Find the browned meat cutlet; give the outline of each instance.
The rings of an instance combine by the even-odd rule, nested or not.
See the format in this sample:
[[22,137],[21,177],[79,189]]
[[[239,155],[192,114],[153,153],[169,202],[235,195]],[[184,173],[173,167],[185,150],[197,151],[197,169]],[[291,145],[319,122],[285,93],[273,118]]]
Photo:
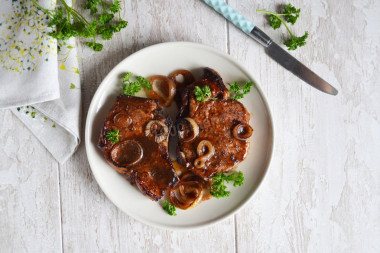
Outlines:
[[[110,165],[132,183],[135,183],[141,192],[153,200],[158,201],[163,195],[165,190],[169,187],[175,185],[178,180],[173,168],[168,152],[168,138],[172,123],[171,119],[163,115],[162,109],[157,100],[131,96],[121,95],[117,99],[107,116],[102,130],[100,136],[98,145],[102,149],[105,158]],[[115,144],[106,139],[106,133],[112,130],[119,130],[119,141]]]
[[[176,123],[179,139],[177,147],[177,158],[178,162],[196,174],[204,178],[209,178],[218,172],[227,172],[236,166],[245,159],[249,146],[249,132],[252,133],[252,129],[249,125],[250,116],[244,105],[237,101],[229,98],[229,93],[218,73],[211,69],[205,67],[203,78],[192,85],[188,87],[182,98],[182,105]],[[209,85],[211,92],[211,97],[217,99],[201,102],[196,100],[194,94],[194,86],[204,87],[202,86]],[[208,157],[202,158],[207,153]]]

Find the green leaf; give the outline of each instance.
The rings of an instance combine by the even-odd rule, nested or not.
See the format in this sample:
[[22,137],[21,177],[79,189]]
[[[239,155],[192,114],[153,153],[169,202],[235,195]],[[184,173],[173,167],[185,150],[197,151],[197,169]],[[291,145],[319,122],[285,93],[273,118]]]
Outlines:
[[253,83],[252,81],[250,82],[246,82],[242,87],[236,82],[230,84],[230,88],[229,90],[231,95],[231,99],[236,100],[243,98],[244,98],[244,96],[250,92],[252,85],[253,87]]
[[70,89],[76,89],[76,87],[72,82],[70,85]]
[[129,82],[130,78],[132,75],[132,73],[131,72],[127,72],[124,76],[123,79],[124,84],[125,82]]
[[[58,0],[63,5],[55,8],[57,9],[50,10],[42,8],[36,1],[32,0],[32,3],[39,9],[47,14],[48,14],[49,22],[48,26],[55,29],[47,34],[55,39],[64,41],[72,37],[94,38],[94,42],[87,42],[86,45],[96,51],[101,51],[104,46],[100,43],[96,43],[95,40],[96,34],[101,35],[102,39],[107,40],[111,39],[114,33],[119,31],[127,26],[127,21],[121,20],[120,13],[121,8],[120,4],[120,0],[114,0],[110,6],[102,0],[87,0],[85,4],[84,8],[90,10],[91,15],[90,18],[85,18],[83,14],[68,5],[65,0]],[[120,21],[110,24],[116,12],[119,12]],[[100,4],[103,11],[99,16],[94,14],[98,13]]]
[[306,33],[302,36],[300,37],[293,37],[289,40],[284,42],[284,43],[288,48],[288,50],[294,50],[298,48],[299,47],[306,45],[306,40],[308,37],[308,32],[304,32]]
[[293,5],[289,4],[284,7],[284,15],[287,22],[292,24],[293,25],[294,25],[298,18],[300,14],[301,9],[296,9]]
[[152,85],[151,84],[148,80],[141,76],[137,76],[135,77],[136,81],[135,82],[131,82],[130,79],[132,77],[132,73],[131,72],[127,72],[124,76],[122,81],[123,81],[124,84],[123,89],[123,94],[133,96],[143,88],[150,90],[152,89]]
[[196,100],[201,102],[205,102],[207,98],[211,98],[211,92],[210,87],[206,85],[201,88],[202,87],[196,86],[194,88],[194,93]]
[[119,0],[115,0],[113,4],[110,5],[109,10],[114,13],[117,13],[120,9],[120,4]]
[[107,140],[112,142],[114,144],[118,142],[119,142],[119,131],[118,129],[114,129],[109,131],[106,133],[106,138]]
[[270,25],[273,29],[277,29],[280,28],[281,24],[282,24],[281,20],[278,16],[271,14],[269,17]]
[[128,95],[134,96],[135,94],[141,90],[141,86],[139,82],[132,82],[125,84],[123,87],[123,94]]
[[[304,36],[298,37],[294,36],[285,22],[287,22],[293,25],[294,25],[298,18],[299,18],[301,9],[299,9],[295,8],[292,4],[286,4],[288,5],[284,6],[283,13],[277,13],[269,11],[263,10],[257,10],[257,12],[268,14],[270,15],[269,19],[270,25],[273,29],[277,29],[281,27],[281,24],[284,24],[291,37],[291,39],[283,43],[288,47],[288,50],[294,50],[298,48],[299,47],[306,45],[306,39],[308,36],[308,32],[305,32]],[[237,96],[240,97],[240,95]]]
[[85,9],[90,9],[90,14],[93,15],[97,13],[98,11],[97,5],[100,3],[100,0],[88,0],[86,6],[85,4]]
[[136,76],[136,80],[139,82],[142,87],[147,89],[150,90],[152,89],[152,85],[151,84],[148,80],[141,76]]
[[121,20],[118,24],[114,25],[110,25],[110,30],[111,28],[114,32],[118,32],[122,29],[126,27],[127,27],[128,23],[127,21]]
[[105,29],[101,34],[102,39],[105,40],[110,40],[112,38],[113,34],[113,30],[109,29]]
[[114,15],[115,14],[109,13],[104,13],[102,14],[101,14],[99,18],[99,22],[102,24],[106,24],[110,22],[113,19]]
[[103,45],[99,43],[93,42],[86,42],[86,45],[95,51],[101,51],[103,47]]
[[223,173],[216,173],[213,177],[212,185],[211,187],[210,194],[217,198],[226,197],[230,196],[230,191],[227,190],[227,186],[225,185],[225,181],[226,183],[233,182],[234,187],[243,185],[244,181],[244,176],[243,174],[240,170],[237,174],[233,173],[234,174],[227,175]]
[[168,214],[172,216],[176,216],[177,215],[175,211],[176,211],[176,207],[174,205],[170,204],[171,203],[167,200],[166,199],[163,205],[163,208]]

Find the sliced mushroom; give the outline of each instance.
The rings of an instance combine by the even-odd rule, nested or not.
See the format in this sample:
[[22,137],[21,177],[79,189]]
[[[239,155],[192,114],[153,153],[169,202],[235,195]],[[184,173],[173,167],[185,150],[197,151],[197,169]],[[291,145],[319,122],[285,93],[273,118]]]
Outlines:
[[191,118],[182,118],[177,121],[177,128],[179,139],[185,142],[191,141],[196,138],[199,134],[199,127],[197,123]]
[[[123,167],[125,168],[136,164],[142,159],[143,155],[143,150],[141,146],[137,141],[133,140],[125,140],[127,141],[120,142],[116,144],[115,145],[112,149],[110,153],[111,157],[111,159],[116,166],[119,167]],[[123,173],[124,169],[120,168],[120,172],[118,169],[118,172]]]
[[131,117],[126,114],[127,113],[120,113],[116,114],[113,119],[114,124],[122,128],[125,128],[129,126],[132,122],[132,121]]
[[214,155],[215,151],[215,149],[211,142],[207,140],[203,140],[198,144],[197,149],[197,153],[199,157],[194,161],[194,166],[199,169],[200,168],[204,167],[207,160],[208,160]]
[[159,100],[159,102],[162,106],[167,107],[171,105],[172,100],[173,100],[176,93],[176,86],[174,81],[165,76],[159,75],[154,75],[156,76],[152,76],[147,79],[151,84],[153,89],[149,90],[145,89],[145,90],[150,98]]
[[190,172],[186,172],[180,177],[180,181],[177,185],[169,189],[168,194],[170,202],[177,207],[181,209],[187,209],[192,208],[196,206],[200,203],[204,196],[208,195],[209,187],[209,183],[205,181],[200,177]]
[[233,136],[238,139],[241,140],[245,140],[252,136],[253,131],[252,127],[249,125],[245,123],[241,123],[237,125],[233,128]]
[[165,140],[168,136],[169,132],[168,127],[164,122],[157,120],[150,120],[146,126],[145,130],[145,134],[147,137],[154,136],[157,143],[159,143]]

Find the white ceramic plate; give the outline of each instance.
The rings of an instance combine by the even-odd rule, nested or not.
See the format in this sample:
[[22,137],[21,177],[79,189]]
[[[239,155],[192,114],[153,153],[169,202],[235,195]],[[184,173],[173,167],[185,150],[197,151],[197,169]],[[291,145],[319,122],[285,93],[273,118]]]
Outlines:
[[[86,122],[85,137],[86,151],[91,168],[95,178],[103,191],[116,206],[132,217],[144,223],[158,227],[173,229],[185,229],[201,227],[215,223],[233,214],[250,199],[262,180],[267,170],[272,152],[273,140],[273,128],[269,108],[256,80],[250,75],[246,69],[229,56],[210,47],[199,44],[186,42],[173,42],[160,44],[148,47],[133,54],[122,61],[108,74],[99,87],[94,96],[89,109]],[[169,216],[162,208],[160,204],[152,201],[143,195],[112,168],[108,165],[97,145],[98,138],[106,115],[122,90],[121,78],[125,72],[131,72],[137,75],[148,76],[159,74],[168,76],[172,71],[182,68],[192,71],[197,79],[201,74],[202,67],[210,67],[219,72],[226,84],[236,81],[254,81],[256,87],[241,101],[251,114],[250,126],[253,126],[254,132],[251,138],[251,146],[247,158],[237,168],[244,173],[245,181],[243,186],[235,188],[230,185],[231,195],[227,198],[218,199],[214,198],[203,202],[195,208],[188,210],[177,209],[177,216]]]

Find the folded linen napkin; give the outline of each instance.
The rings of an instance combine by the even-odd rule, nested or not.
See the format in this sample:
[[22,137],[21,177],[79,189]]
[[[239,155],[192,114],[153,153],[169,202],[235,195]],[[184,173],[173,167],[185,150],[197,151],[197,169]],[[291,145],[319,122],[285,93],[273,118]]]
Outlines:
[[[4,0],[0,12],[0,108],[9,108],[32,132],[50,152],[57,161],[63,163],[74,153],[80,142],[81,95],[77,56],[74,37],[67,41],[58,41],[48,36],[49,29],[47,16],[30,1],[16,0]],[[39,4],[47,9],[55,8],[52,0],[40,0]]]

